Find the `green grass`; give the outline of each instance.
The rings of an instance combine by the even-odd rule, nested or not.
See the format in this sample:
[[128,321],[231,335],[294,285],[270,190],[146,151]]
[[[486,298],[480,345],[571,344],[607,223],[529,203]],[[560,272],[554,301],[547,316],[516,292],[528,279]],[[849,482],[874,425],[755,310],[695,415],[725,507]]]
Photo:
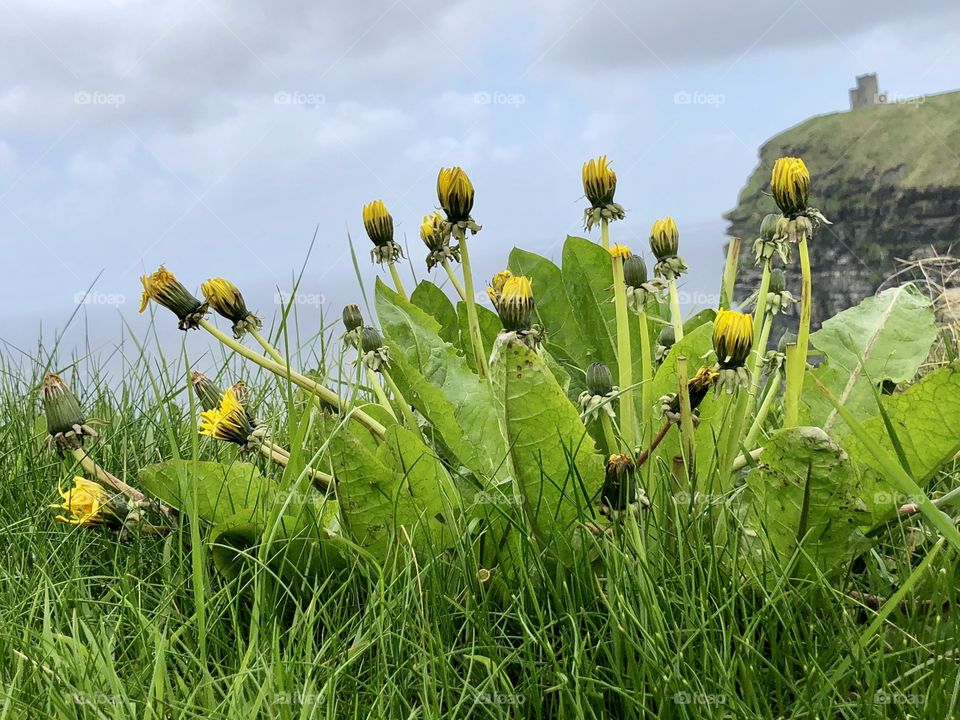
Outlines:
[[[857,645],[877,611],[851,596],[854,591],[888,597],[908,579],[935,544],[917,518],[889,527],[877,548],[839,577],[798,583],[769,567],[771,580],[765,588],[744,579],[730,567],[738,536],[716,507],[693,510],[669,502],[668,528],[656,528],[650,512],[601,542],[599,559],[554,568],[531,554],[529,570],[510,588],[479,583],[477,560],[467,548],[429,558],[401,546],[381,567],[357,556],[346,571],[304,585],[277,578],[268,568],[231,582],[218,575],[207,553],[191,554],[189,519],[165,537],[119,535],[107,529],[72,529],[55,521],[49,509],[57,482],[73,476],[73,468],[44,447],[36,400],[43,365],[3,359],[0,365],[0,527],[0,718],[497,718],[956,717],[960,712],[956,557],[948,548],[938,553],[876,635]],[[122,374],[108,379],[89,358],[65,374],[103,435],[91,450],[101,464],[135,484],[137,468],[178,455],[193,456],[196,438],[183,390],[185,371],[175,351],[149,359],[127,340]],[[226,358],[208,356],[201,369],[227,383],[241,376],[260,393],[257,410],[284,443],[287,430],[286,387]],[[197,446],[200,457],[228,459],[234,450],[204,441]],[[958,475],[951,467],[933,488],[956,487]],[[255,459],[271,477],[280,470]],[[62,356],[49,364],[60,369],[70,363]]]

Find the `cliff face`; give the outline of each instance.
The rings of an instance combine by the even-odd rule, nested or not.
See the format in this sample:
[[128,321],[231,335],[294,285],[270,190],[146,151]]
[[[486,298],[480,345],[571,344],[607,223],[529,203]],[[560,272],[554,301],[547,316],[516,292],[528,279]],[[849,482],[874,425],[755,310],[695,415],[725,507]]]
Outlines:
[[[760,163],[741,192],[737,206],[724,217],[731,222],[727,234],[743,238],[736,298],[741,301],[759,285],[760,271],[754,265],[752,246],[764,214],[778,211],[769,193],[770,171],[777,156],[792,155],[803,158],[812,176],[811,206],[818,207],[833,224],[816,230],[810,245],[813,292],[813,322],[816,327],[827,318],[874,293],[884,280],[904,267],[896,261],[929,252],[931,246],[940,253],[960,250],[960,91],[924,98],[912,103],[877,106],[812,118],[769,140],[760,150]],[[790,290],[799,298],[799,267],[795,257],[787,271]],[[796,324],[796,315],[782,319],[771,338],[775,341],[781,330]]]

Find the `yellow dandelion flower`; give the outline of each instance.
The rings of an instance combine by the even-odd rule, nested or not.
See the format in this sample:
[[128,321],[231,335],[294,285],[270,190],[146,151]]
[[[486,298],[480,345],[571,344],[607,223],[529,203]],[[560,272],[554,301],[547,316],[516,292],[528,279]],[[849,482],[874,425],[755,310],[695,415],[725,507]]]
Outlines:
[[366,231],[370,239],[376,246],[381,247],[388,245],[393,242],[394,228],[393,219],[382,200],[375,200],[364,206],[362,211],[363,223]]
[[610,255],[614,258],[618,258],[622,261],[625,261],[631,257],[632,253],[629,247],[618,244],[614,244],[609,250]]
[[584,194],[594,208],[601,208],[613,202],[616,189],[617,176],[610,166],[607,156],[603,155],[583,163],[582,172],[582,179]]
[[656,220],[652,225],[649,238],[651,250],[659,261],[676,255],[679,249],[679,233],[677,225],[672,216]]
[[248,310],[241,292],[232,282],[223,278],[210,278],[201,285],[201,290],[208,304],[219,314],[233,323],[234,335],[239,338],[249,329],[259,329],[262,324],[259,318]]
[[495,308],[498,305],[503,287],[507,280],[513,276],[512,272],[507,269],[496,273],[491,281],[490,285],[487,289],[487,294]]
[[531,329],[533,320],[534,300],[532,290],[532,282],[528,277],[512,275],[504,280],[496,308],[505,329],[511,331],[521,331]]
[[771,187],[774,199],[784,215],[788,217],[794,217],[806,210],[811,181],[809,172],[802,159],[795,157],[781,157],[775,162],[771,175]]
[[438,200],[447,217],[448,222],[456,223],[469,220],[474,202],[474,188],[466,172],[459,167],[443,168],[439,171],[437,182],[437,190]]
[[73,487],[66,490],[58,485],[58,492],[63,500],[62,504],[50,504],[50,508],[67,511],[68,515],[57,515],[56,519],[68,524],[87,527],[101,523],[113,514],[109,507],[110,496],[104,488],[97,483],[78,476],[73,479]]
[[752,348],[754,330],[752,314],[722,309],[718,311],[714,322],[713,345],[720,367],[724,369],[735,369],[743,366]]
[[254,429],[246,410],[238,399],[233,388],[228,388],[224,394],[218,407],[200,413],[199,433],[218,440],[235,443],[242,446],[247,445]]
[[154,273],[142,276],[141,281],[143,289],[141,298],[140,313],[144,312],[150,300],[154,301],[175,313],[179,317],[181,329],[187,329],[195,326],[206,311],[207,307],[178,281],[176,277],[162,265]]

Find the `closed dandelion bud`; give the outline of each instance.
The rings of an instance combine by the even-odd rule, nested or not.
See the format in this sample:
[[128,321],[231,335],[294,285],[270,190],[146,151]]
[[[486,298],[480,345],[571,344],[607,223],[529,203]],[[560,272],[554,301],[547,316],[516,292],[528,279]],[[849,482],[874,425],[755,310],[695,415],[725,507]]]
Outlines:
[[613,202],[616,189],[617,176],[610,166],[607,156],[603,155],[583,163],[582,172],[582,178],[584,194],[593,208],[602,208]]
[[675,332],[672,325],[665,325],[661,330],[658,336],[657,343],[659,345],[666,348],[671,348],[675,343]]
[[60,450],[82,448],[84,436],[96,438],[97,434],[86,422],[84,414],[76,397],[67,384],[55,373],[49,371],[43,378],[41,397],[50,437]]
[[437,182],[437,192],[439,204],[444,211],[449,222],[454,223],[469,221],[474,201],[474,188],[467,174],[459,166],[451,168],[442,168],[439,172]]
[[769,293],[781,293],[785,291],[786,287],[786,280],[784,271],[778,268],[771,271],[769,283]]
[[714,326],[713,345],[720,368],[725,369],[735,369],[743,366],[751,350],[754,332],[752,315],[735,311],[720,309],[717,314]]
[[355,303],[344,306],[342,314],[343,323],[347,332],[355,331],[363,326],[363,318],[359,307]]
[[628,455],[620,454],[610,455],[606,466],[605,479],[601,495],[602,502],[612,510],[622,510],[636,500],[636,490],[635,465],[633,461]]
[[636,255],[632,255],[625,260],[623,267],[625,284],[630,287],[638,288],[648,282],[648,276],[646,264],[640,256]]
[[811,181],[809,172],[802,159],[794,157],[781,157],[775,162],[771,175],[771,187],[774,200],[784,215],[791,218],[803,213],[807,207]]
[[162,266],[152,274],[142,276],[141,281],[143,288],[139,313],[144,312],[150,299],[172,311],[179,319],[179,328],[185,330],[197,327],[200,320],[207,311],[207,304],[202,302],[191,293],[173,275]]
[[362,214],[364,227],[371,241],[378,247],[385,247],[393,242],[394,230],[393,219],[382,200],[374,200],[363,207]]
[[797,339],[796,334],[786,330],[781,336],[778,342],[777,351],[781,354],[785,354],[787,345],[790,344],[796,343]]
[[766,242],[772,242],[777,235],[778,226],[780,218],[780,215],[774,213],[766,214],[761,222],[760,229],[760,239]]
[[238,288],[231,282],[223,278],[212,278],[201,284],[201,290],[209,306],[213,308],[216,312],[233,323],[233,331],[236,338],[242,337],[247,330],[258,330],[262,325],[261,320],[247,309],[244,299]]
[[611,372],[606,364],[599,362],[595,362],[588,366],[586,373],[586,386],[589,393],[594,396],[604,396],[612,392],[613,388],[613,381]]
[[193,372],[191,376],[191,385],[203,411],[213,410],[219,406],[222,392],[215,382],[200,372]]
[[375,328],[370,326],[365,326],[360,332],[361,351],[365,353],[374,352],[380,349],[383,345],[383,340],[379,331]]
[[505,330],[514,332],[531,330],[533,322],[534,302],[531,280],[524,276],[512,276],[504,282],[497,307],[498,312]]
[[439,212],[435,212],[431,215],[425,216],[420,227],[420,238],[431,252],[435,252],[441,250],[446,243],[440,226],[443,220]]
[[650,236],[650,248],[659,261],[678,255],[679,247],[679,232],[675,220],[669,216],[665,218],[656,220],[651,227]]
[[117,519],[117,515],[113,507],[110,494],[99,484],[82,477],[78,476],[73,478],[73,487],[65,490],[58,485],[58,492],[63,500],[62,504],[52,504],[48,507],[58,510],[64,510],[66,514],[57,515],[56,520],[72,525],[84,527],[91,527],[107,521]]

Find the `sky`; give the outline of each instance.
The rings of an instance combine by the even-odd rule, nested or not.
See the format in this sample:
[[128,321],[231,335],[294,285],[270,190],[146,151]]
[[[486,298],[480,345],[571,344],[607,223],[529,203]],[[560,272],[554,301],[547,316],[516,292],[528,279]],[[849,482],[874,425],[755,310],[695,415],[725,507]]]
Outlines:
[[[0,0],[0,244],[4,270],[0,290],[0,352],[17,361],[29,360],[42,336],[49,343],[73,319],[61,352],[89,346],[109,352],[125,338],[149,336],[150,314],[138,315],[140,276],[164,263],[192,290],[211,275],[231,278],[267,322],[274,318],[298,274],[304,273],[295,306],[306,327],[360,299],[347,239],[353,237],[367,289],[376,275],[361,221],[361,205],[379,197],[391,208],[399,239],[408,239],[413,272],[427,276],[418,222],[436,206],[435,181],[440,166],[462,165],[477,187],[473,216],[484,228],[470,244],[478,283],[503,267],[514,245],[557,259],[565,236],[583,233],[582,161],[606,153],[618,174],[617,197],[628,217],[612,226],[612,238],[649,257],[646,238],[653,219],[672,214],[680,226],[682,252],[691,268],[681,292],[688,310],[715,304],[725,240],[724,213],[733,207],[766,139],[811,116],[845,110],[856,74],[878,72],[881,88],[896,98],[960,88],[960,6],[951,0],[846,2],[745,0],[736,3],[539,0],[516,1],[405,0],[228,2],[224,0]],[[181,343],[173,317],[163,310],[155,317],[162,342]],[[205,338],[189,337],[187,351],[204,347]]]

